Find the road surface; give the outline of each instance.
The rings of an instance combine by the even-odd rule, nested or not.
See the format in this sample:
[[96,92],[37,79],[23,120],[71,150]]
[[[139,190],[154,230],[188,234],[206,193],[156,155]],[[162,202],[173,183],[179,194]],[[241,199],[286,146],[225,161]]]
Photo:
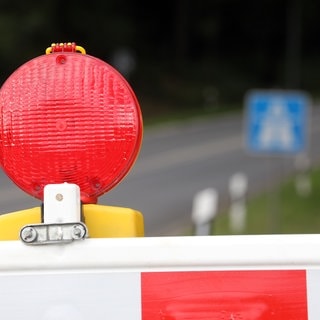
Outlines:
[[[241,172],[248,176],[249,185],[248,193],[252,195],[273,186],[295,170],[295,157],[270,157],[249,155],[245,150],[243,142],[243,117],[240,113],[212,118],[201,118],[185,121],[181,123],[173,123],[145,129],[143,144],[139,157],[134,167],[124,180],[112,190],[99,199],[99,204],[104,204],[134,208],[142,212],[145,220],[145,232],[147,236],[181,235],[192,227],[191,214],[193,197],[199,191],[208,187],[217,189],[219,196],[219,209],[225,208],[228,204],[229,198],[228,184],[231,177],[236,173]],[[0,177],[0,211],[4,213],[39,205],[39,201],[32,198],[19,189],[1,172]],[[320,160],[320,132],[318,124],[320,119],[320,113],[318,108],[314,108],[310,123],[312,131],[308,154],[313,164],[318,164]]]
[[[295,171],[295,157],[269,157],[249,155],[244,148],[243,137],[244,124],[242,115],[236,114],[217,118],[201,119],[146,130],[143,147],[139,158],[134,168],[124,182],[102,198],[102,203],[117,204],[134,208],[144,213],[146,234],[151,236],[168,235],[182,235],[191,225],[192,200],[196,192],[209,187],[217,190],[219,194],[219,208],[222,209],[228,205],[229,197],[229,181],[234,174],[240,172],[247,175],[249,183],[248,191],[250,196],[273,186]],[[320,133],[317,124],[320,119],[320,112],[314,108],[310,123],[311,133],[308,156],[314,165],[320,162]]]

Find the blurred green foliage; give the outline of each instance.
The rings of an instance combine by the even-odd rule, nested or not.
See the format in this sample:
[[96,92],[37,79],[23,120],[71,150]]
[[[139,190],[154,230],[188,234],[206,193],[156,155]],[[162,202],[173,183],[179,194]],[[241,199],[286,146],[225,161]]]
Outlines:
[[[246,227],[240,234],[270,234],[274,233],[287,234],[319,233],[320,231],[320,174],[320,168],[316,168],[311,171],[309,175],[311,183],[311,192],[304,195],[297,193],[296,184],[296,176],[294,176],[281,185],[271,191],[262,194],[247,201]],[[213,234],[231,234],[235,233],[230,227],[229,212],[222,212],[216,219],[213,226]]]
[[320,2],[309,0],[262,0],[258,1],[246,0],[242,1],[230,0],[165,0],[160,2],[119,0],[81,2],[73,0],[32,0],[26,1],[0,0],[0,53],[1,83],[20,65],[41,54],[53,42],[64,42],[73,41],[86,48],[88,54],[95,56],[118,67],[114,58],[118,52],[127,52],[134,63],[125,75],[135,91],[141,104],[145,117],[160,116],[173,110],[182,113],[187,109],[214,110],[231,105],[241,105],[245,92],[252,88],[290,88],[307,90],[316,98],[319,92],[320,52],[318,13],[320,8]]

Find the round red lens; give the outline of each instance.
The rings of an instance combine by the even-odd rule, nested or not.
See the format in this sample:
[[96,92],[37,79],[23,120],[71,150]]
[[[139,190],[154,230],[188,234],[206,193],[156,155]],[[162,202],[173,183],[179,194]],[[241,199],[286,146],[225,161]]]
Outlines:
[[142,139],[142,120],[140,107],[135,95],[127,81],[112,67],[103,61],[94,57],[77,53],[54,53],[38,57],[24,64],[9,77],[0,90],[0,159],[3,169],[12,181],[29,194],[42,200],[44,185],[51,183],[74,183],[80,186],[82,201],[86,203],[95,202],[98,197],[118,184],[129,171],[138,155]]

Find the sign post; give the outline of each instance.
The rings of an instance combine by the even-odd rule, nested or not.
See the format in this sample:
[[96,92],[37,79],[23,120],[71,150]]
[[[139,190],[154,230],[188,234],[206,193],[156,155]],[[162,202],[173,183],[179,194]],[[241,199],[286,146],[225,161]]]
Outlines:
[[[249,154],[256,156],[268,156],[270,160],[274,157],[294,157],[306,153],[308,148],[309,132],[309,117],[311,100],[308,94],[302,91],[288,90],[250,90],[246,96],[245,101],[245,147]],[[270,201],[272,206],[271,219],[270,223],[272,231],[278,233],[279,224],[277,203],[279,199],[277,195],[273,195]]]

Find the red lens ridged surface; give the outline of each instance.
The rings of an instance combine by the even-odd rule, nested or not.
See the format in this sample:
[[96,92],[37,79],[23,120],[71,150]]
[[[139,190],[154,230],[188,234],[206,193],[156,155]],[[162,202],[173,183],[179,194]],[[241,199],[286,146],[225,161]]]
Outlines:
[[142,121],[140,107],[131,88],[123,77],[113,68],[105,62],[91,56],[77,53],[55,53],[38,57],[21,66],[9,77],[0,90],[0,112],[1,116],[0,131],[0,159],[3,169],[13,182],[26,192],[37,198],[42,199],[44,185],[51,183],[74,183],[80,186],[82,202],[95,202],[98,197],[118,184],[128,172],[136,159],[141,146],[142,134]]

